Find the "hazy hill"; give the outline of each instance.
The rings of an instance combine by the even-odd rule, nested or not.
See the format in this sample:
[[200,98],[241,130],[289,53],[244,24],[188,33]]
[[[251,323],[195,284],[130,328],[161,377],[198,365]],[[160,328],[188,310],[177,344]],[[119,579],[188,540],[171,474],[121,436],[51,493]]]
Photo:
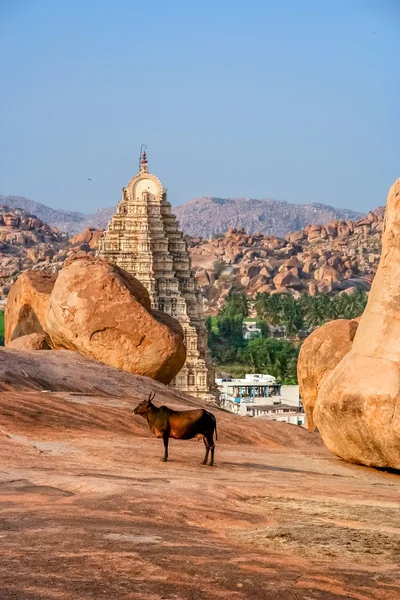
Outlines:
[[55,226],[61,231],[73,232],[83,230],[86,217],[88,216],[79,212],[69,211],[54,209],[43,204],[23,197],[15,196],[6,196],[0,195],[0,204],[7,206],[13,209],[19,208],[30,214],[35,215],[50,226]]
[[[173,209],[185,233],[194,236],[210,237],[215,233],[224,233],[231,227],[242,227],[249,233],[259,232],[272,235],[283,236],[290,232],[304,228],[308,224],[326,223],[335,220],[356,220],[362,215],[353,211],[335,208],[319,203],[301,205],[291,204],[287,202],[267,199],[263,200],[240,198],[225,199],[209,197],[195,198],[189,202]],[[86,214],[76,211],[53,209],[41,203],[17,196],[0,196],[0,203],[13,208],[21,208],[36,215],[51,226],[57,226],[60,231],[76,233],[87,227],[94,228],[105,228],[116,207],[101,209],[92,214]]]
[[349,210],[336,208],[318,203],[299,205],[281,201],[268,199],[232,198],[227,199],[211,197],[204,197],[194,199],[185,204],[175,208],[174,211],[185,233],[194,236],[209,237],[216,233],[225,233],[230,227],[243,228],[250,234],[256,232],[284,237],[287,233],[302,229],[309,224],[327,223],[333,220],[357,220],[362,214]]
[[23,197],[15,196],[8,196],[0,195],[0,204],[7,206],[13,209],[21,208],[29,214],[33,214],[52,227],[56,226],[61,231],[71,233],[78,233],[87,227],[92,228],[105,228],[111,216],[115,210],[115,208],[100,209],[92,214],[87,214],[77,211],[70,211],[59,209],[55,209],[38,202]]

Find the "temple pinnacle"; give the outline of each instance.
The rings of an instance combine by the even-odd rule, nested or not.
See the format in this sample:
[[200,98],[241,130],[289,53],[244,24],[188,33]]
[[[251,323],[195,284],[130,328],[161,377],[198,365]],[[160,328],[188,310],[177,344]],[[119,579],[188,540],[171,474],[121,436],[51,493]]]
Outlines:
[[147,173],[148,171],[148,164],[146,152],[143,148],[143,151],[141,152],[140,165],[140,172],[143,173]]

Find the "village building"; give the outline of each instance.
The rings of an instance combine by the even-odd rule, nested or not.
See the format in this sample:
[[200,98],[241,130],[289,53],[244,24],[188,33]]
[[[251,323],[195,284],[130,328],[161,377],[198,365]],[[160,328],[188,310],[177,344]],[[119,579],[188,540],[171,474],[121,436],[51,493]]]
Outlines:
[[298,385],[280,385],[274,376],[267,374],[246,374],[244,378],[233,378],[227,377],[215,379],[219,392],[218,403],[221,408],[242,416],[247,416],[279,421],[300,425],[304,425],[305,417]]
[[99,245],[98,255],[127,271],[141,281],[149,293],[153,309],[162,311],[178,320],[184,331],[187,358],[184,366],[171,384],[184,391],[207,400],[213,399],[214,376],[207,340],[207,332],[203,310],[203,299],[192,271],[190,256],[183,236],[161,183],[155,175],[149,173],[146,153],[142,152],[139,172],[122,191],[122,197]]
[[261,336],[262,331],[255,321],[251,321],[245,320],[243,323],[243,335],[244,339],[249,340],[255,337]]

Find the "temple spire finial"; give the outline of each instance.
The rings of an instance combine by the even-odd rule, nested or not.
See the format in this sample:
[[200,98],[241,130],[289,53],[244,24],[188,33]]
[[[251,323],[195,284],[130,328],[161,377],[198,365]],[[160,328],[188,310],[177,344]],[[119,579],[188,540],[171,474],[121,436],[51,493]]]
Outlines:
[[144,144],[141,145],[139,164],[139,169],[140,173],[147,173],[148,171],[148,164],[146,152],[147,146]]

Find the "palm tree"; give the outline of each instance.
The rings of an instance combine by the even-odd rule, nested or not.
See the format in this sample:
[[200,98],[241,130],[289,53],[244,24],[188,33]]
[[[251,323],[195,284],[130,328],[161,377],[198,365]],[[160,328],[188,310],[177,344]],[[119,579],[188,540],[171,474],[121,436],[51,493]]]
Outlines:
[[365,292],[362,288],[358,287],[350,294],[340,294],[334,298],[334,304],[336,305],[340,318],[353,319],[361,315],[365,308],[367,301],[367,296]]
[[254,305],[259,320],[264,321],[270,326],[276,327],[281,324],[282,308],[282,297],[285,294],[276,294],[272,295],[268,293],[257,293]]
[[292,299],[289,301],[285,301],[283,305],[282,318],[282,322],[285,327],[286,335],[290,337],[294,336],[299,330],[303,328],[304,324],[304,320],[300,305],[293,297],[289,297]]
[[220,311],[220,316],[239,317],[244,318],[249,315],[249,301],[248,297],[244,294],[239,294],[230,292],[226,297],[224,305]]
[[309,296],[308,294],[304,294],[299,301],[300,308],[302,311],[303,316],[308,326],[313,328],[319,326],[321,318],[319,308],[315,297]]

